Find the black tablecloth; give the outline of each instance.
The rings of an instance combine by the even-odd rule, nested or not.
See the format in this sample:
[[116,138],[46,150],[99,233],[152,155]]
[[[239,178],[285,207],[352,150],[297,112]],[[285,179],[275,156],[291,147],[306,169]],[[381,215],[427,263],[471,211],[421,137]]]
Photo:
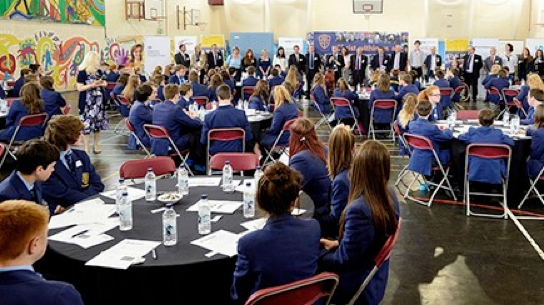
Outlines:
[[[200,237],[197,230],[197,213],[184,211],[199,199],[201,194],[206,193],[210,200],[220,199],[242,201],[242,194],[238,192],[230,194],[225,193],[218,187],[198,187],[190,189],[190,194],[184,197],[175,209],[181,215],[178,219],[178,244],[169,248],[161,244],[156,248],[158,259],[154,260],[149,253],[143,264],[132,266],[127,270],[118,270],[99,267],[84,266],[87,261],[126,238],[157,241],[162,241],[162,213],[152,214],[150,210],[162,207],[162,202],[148,203],[143,198],[133,203],[134,228],[126,232],[121,232],[118,227],[105,233],[114,237],[114,240],[85,250],[75,245],[50,241],[46,256],[36,266],[37,271],[43,273],[47,279],[56,279],[70,282],[80,291],[86,304],[159,304],[167,300],[169,304],[186,304],[189,297],[200,299],[196,304],[230,304],[229,290],[236,259],[219,254],[208,258],[204,255],[210,251],[189,243]],[[243,216],[240,208],[232,215],[224,215],[218,222],[212,223],[212,232],[222,229],[238,234],[246,229],[239,224],[247,220]],[[174,190],[176,180],[167,179],[158,181],[158,193]],[[101,197],[107,203],[115,203],[110,198]],[[61,230],[51,230],[50,234],[55,234]]]

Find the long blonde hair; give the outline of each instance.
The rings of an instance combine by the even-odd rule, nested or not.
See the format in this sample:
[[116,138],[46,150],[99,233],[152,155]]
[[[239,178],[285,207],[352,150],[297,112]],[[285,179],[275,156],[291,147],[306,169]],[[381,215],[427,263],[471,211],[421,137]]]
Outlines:
[[333,179],[342,171],[351,167],[352,161],[352,154],[355,143],[355,139],[348,126],[342,125],[338,125],[333,130],[330,136],[328,144],[329,149],[328,156],[328,163],[327,167],[330,178]]
[[291,103],[291,97],[287,89],[282,85],[276,85],[273,90],[273,94],[275,105],[275,109],[276,109],[285,103]]
[[285,81],[287,81],[291,83],[294,87],[295,89],[298,87],[300,82],[298,76],[298,71],[296,67],[297,66],[292,65],[289,69],[288,73],[285,79]]
[[535,73],[530,73],[528,77],[527,84],[528,85],[530,89],[540,89],[544,91],[544,83],[539,75]]
[[81,71],[86,71],[87,74],[93,74],[97,72],[100,66],[100,55],[95,51],[91,51],[84,55],[85,56],[81,64],[79,65],[78,69]]
[[491,70],[490,69],[489,75],[497,75],[501,69],[501,66],[497,64],[493,64],[495,65],[492,65]]
[[126,98],[130,100],[131,104],[134,100],[134,98],[135,92],[138,87],[140,83],[140,79],[138,75],[131,75],[126,85],[121,94]]
[[311,89],[312,92],[317,86],[321,86],[326,95],[328,91],[325,85],[324,76],[320,73],[316,73],[313,80],[314,83]]
[[417,101],[417,97],[414,93],[409,93],[404,96],[403,101],[403,107],[399,114],[399,122],[402,127],[405,128],[407,127],[409,122],[414,119],[414,114],[416,109]]

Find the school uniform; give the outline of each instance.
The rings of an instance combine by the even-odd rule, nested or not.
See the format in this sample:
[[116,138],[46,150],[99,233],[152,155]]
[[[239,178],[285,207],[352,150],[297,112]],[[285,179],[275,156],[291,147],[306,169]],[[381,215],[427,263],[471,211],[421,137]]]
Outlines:
[[176,74],[174,74],[170,76],[168,82],[170,84],[180,85],[184,83],[185,83],[185,81],[184,76],[180,76]]
[[217,97],[216,92],[218,86],[214,86],[216,87],[208,87],[208,92],[206,96],[207,96],[210,102],[214,101],[218,101]]
[[529,158],[527,162],[527,169],[529,177],[534,178],[539,174],[542,169],[544,165],[544,128],[539,128],[537,129],[528,129],[527,135],[532,136],[531,145],[531,150]]
[[196,82],[192,82],[191,85],[193,93],[193,96],[207,96],[208,94],[208,87],[204,85],[200,84]]
[[[400,134],[401,135],[409,131],[409,123],[413,121],[418,119],[418,115],[414,112],[414,117],[408,122],[406,126],[403,126],[400,121],[400,117],[399,119],[398,115],[396,121],[399,128]],[[408,156],[410,155],[409,150],[403,143],[403,142],[399,136],[398,138],[399,154],[402,156]]]
[[535,109],[534,107],[530,107],[528,112],[527,114],[527,118],[522,120],[520,120],[520,125],[533,125],[534,123],[534,117]]
[[242,81],[242,86],[256,86],[258,79],[256,79],[253,75],[249,75],[247,78]]
[[[290,157],[289,164],[290,167],[300,172],[302,176],[302,190],[312,199],[314,206],[314,217],[320,221],[324,217],[330,213],[329,202],[329,190],[331,183],[326,166],[326,163],[317,156],[313,155],[310,150],[303,150]],[[325,149],[325,156],[327,155],[327,151]]]
[[[411,134],[419,135],[427,137],[432,143],[442,165],[444,165],[448,163],[450,159],[450,153],[448,149],[440,149],[438,144],[444,144],[449,142],[453,137],[452,131],[448,129],[441,131],[438,126],[431,124],[426,118],[418,118],[418,119],[409,123],[409,129]],[[413,148],[411,157],[410,157],[408,169],[415,172],[428,176],[431,174],[431,169],[435,159],[432,152],[427,150],[420,150]]]
[[[469,167],[468,180],[471,181],[494,184],[501,184],[501,178],[506,178],[508,174],[504,160],[500,159],[487,159],[474,156],[469,156]],[[514,146],[514,141],[504,134],[501,130],[488,126],[481,126],[477,128],[470,128],[468,132],[460,135],[458,139],[468,144],[477,143],[504,144]]]
[[[354,106],[354,101],[358,99],[358,95],[354,92],[348,89],[343,92],[340,91],[340,89],[335,89],[332,94],[336,97],[341,97],[346,99],[349,101],[354,112],[355,118],[359,118],[359,113],[358,109]],[[348,107],[335,107],[335,120],[349,119],[353,119],[351,112]]]
[[139,76],[140,81],[142,84],[146,82],[147,80],[146,76],[144,75],[139,74],[138,76]]
[[122,94],[123,89],[124,91],[125,85],[119,84],[117,84],[112,91],[112,93],[115,97]]
[[[373,217],[371,208],[365,198],[361,196],[350,204],[345,211],[344,234],[338,248],[330,252],[323,250],[319,263],[320,270],[334,272],[340,276],[340,280],[330,304],[347,304],[354,295],[374,266],[375,255],[379,252],[385,243],[386,237],[378,236],[373,224]],[[355,304],[379,304],[383,298],[388,280],[389,266],[389,259],[383,264],[361,294]],[[394,191],[390,191],[393,201],[396,219],[399,217],[399,204]]]
[[419,94],[419,90],[417,86],[414,84],[409,84],[401,87],[398,94],[395,96],[395,100],[397,100],[397,114],[402,109],[403,103],[403,99],[406,94],[411,93],[415,94],[416,96]]
[[2,300],[2,304],[33,305],[33,304],[50,305],[84,305],[79,292],[71,284],[58,281],[47,281],[40,274],[35,272],[31,265],[20,266],[0,267],[0,300]]
[[260,289],[281,285],[313,276],[318,270],[320,229],[317,221],[312,219],[305,220],[296,218],[288,214],[282,214],[268,218],[263,228],[252,232],[240,238],[237,248],[238,255],[231,288],[231,298],[244,303],[250,295]]
[[390,89],[394,91],[395,92],[399,92],[399,81],[398,77],[392,76],[390,76]]
[[[242,128],[245,132],[245,141],[246,151],[251,151],[253,147],[253,143],[251,143],[253,136],[249,123],[244,111],[233,107],[232,105],[220,105],[217,109],[206,115],[204,121],[200,140],[200,144],[207,145],[208,137],[208,131],[213,129],[226,128]],[[211,141],[209,149],[211,155],[221,152],[243,152],[241,141]]]
[[[283,128],[284,124],[288,121],[294,119],[298,117],[298,108],[295,102],[288,103],[284,103],[274,111],[272,122],[270,127],[263,136],[259,144],[264,147],[271,148]],[[288,145],[289,141],[290,133],[289,131],[284,131],[277,145],[284,146]]]
[[157,88],[157,99],[161,101],[164,101],[165,100],[164,93],[164,86],[160,85]]
[[[456,75],[448,80],[449,84],[450,87],[455,91],[461,84],[460,80]],[[459,93],[455,93],[452,98],[452,101],[455,102],[459,102],[460,100],[460,95]]]
[[[17,127],[22,117],[30,114],[29,111],[20,100],[14,100],[7,114],[6,119],[5,129],[0,132],[0,141],[5,142],[9,142],[11,138],[14,134]],[[26,126],[20,128],[15,138],[16,141],[25,141],[27,140],[41,137],[44,133],[44,128],[41,126],[34,126],[30,127]]]
[[524,86],[521,86],[518,96],[517,95],[516,99],[523,103],[523,108],[527,113],[529,110],[530,106],[528,102],[528,96],[530,89],[531,88],[527,85],[522,85]]
[[235,82],[231,79],[227,79],[229,80],[224,80],[224,83],[229,86],[229,87],[232,93],[234,89],[235,91]]
[[50,120],[53,115],[62,115],[61,107],[66,107],[66,102],[60,93],[53,90],[41,89],[40,94],[41,99],[44,101],[45,107],[45,111],[48,115]]
[[112,71],[109,72],[111,73],[106,74],[106,81],[110,83],[116,83],[120,76],[120,74]]
[[20,96],[20,92],[22,87],[25,83],[24,77],[20,77],[20,78],[16,80],[10,95],[12,97],[18,97]]
[[350,185],[349,174],[350,169],[346,168],[336,175],[331,183],[330,202],[330,213],[322,218],[320,225],[322,229],[322,236],[333,237],[338,235],[340,217],[348,202]]
[[[396,98],[394,91],[390,90],[387,92],[383,92],[378,89],[373,89],[371,92],[368,105],[369,109],[369,114],[371,110],[374,102],[376,100],[390,99],[391,100]],[[374,124],[388,124],[391,122],[393,114],[393,110],[388,110],[375,108],[374,111]]]
[[[497,77],[492,79],[484,86],[487,90],[493,87],[497,88],[500,93],[502,94],[502,89],[507,88],[509,88],[510,85],[509,80],[507,77],[503,78],[499,77]],[[489,103],[499,104],[502,100],[500,95],[489,94],[488,99]]]
[[269,82],[270,91],[272,92],[272,90],[275,86],[280,85],[284,82],[284,78],[278,75],[279,76],[275,76],[270,79]]
[[195,103],[194,99],[192,98],[187,98],[183,96],[181,96],[177,104],[179,106],[183,109],[188,110],[189,110],[189,106]]
[[253,96],[252,96],[249,101],[248,106],[249,109],[254,109],[258,111],[266,111],[266,106],[263,99],[259,97]]
[[[153,111],[150,106],[140,101],[135,101],[129,112],[129,120],[133,127],[136,135],[140,140],[145,147],[151,147],[151,142],[149,137],[146,133],[143,127],[144,124],[151,124],[153,117]],[[131,139],[129,139],[129,148],[136,149],[136,144],[135,139],[132,146]]]
[[55,169],[48,180],[42,183],[43,193],[44,199],[48,202],[67,207],[90,197],[96,195],[104,190],[104,185],[91,162],[89,157],[85,151],[74,149],[61,152],[60,160],[56,162]]
[[[180,105],[176,104],[169,100],[167,100],[162,103],[155,105],[153,113],[153,125],[163,126],[168,132],[172,140],[178,149],[182,150],[190,148],[194,145],[195,139],[195,135],[200,129],[202,125],[201,121],[198,119],[193,119],[184,112]],[[158,155],[167,155],[169,150],[170,142],[166,139],[151,139],[151,153]]]
[[[11,174],[0,183],[0,203],[1,203],[7,200],[23,200],[32,201],[40,205],[44,204],[43,200],[41,183],[39,181],[35,181],[34,184],[28,184],[22,177],[18,171],[12,171]],[[54,212],[54,205],[52,210]]]
[[[451,97],[448,95],[446,96],[441,94],[439,104],[442,109],[446,108],[447,107],[451,107],[452,105]],[[449,81],[443,78],[440,78],[433,83],[433,85],[435,85],[442,89],[443,88],[451,88]]]
[[[313,90],[312,91],[314,98],[320,109],[324,114],[330,114],[331,112],[331,108],[330,99],[328,95],[324,89],[320,86],[315,86]],[[317,109],[314,110],[318,111]]]

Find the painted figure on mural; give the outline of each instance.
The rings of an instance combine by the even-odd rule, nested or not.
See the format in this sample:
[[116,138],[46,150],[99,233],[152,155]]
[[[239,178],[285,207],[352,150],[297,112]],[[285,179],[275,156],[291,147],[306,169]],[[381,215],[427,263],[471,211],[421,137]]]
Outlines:
[[45,50],[45,52],[43,56],[42,61],[44,65],[44,69],[45,71],[49,71],[49,69],[53,64],[52,58],[52,54],[50,48],[47,46]]

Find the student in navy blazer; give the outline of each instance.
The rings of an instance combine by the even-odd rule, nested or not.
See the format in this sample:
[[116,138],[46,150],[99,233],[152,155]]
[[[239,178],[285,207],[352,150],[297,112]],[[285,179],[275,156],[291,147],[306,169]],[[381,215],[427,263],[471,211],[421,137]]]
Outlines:
[[[231,97],[230,86],[223,84],[218,87],[217,94],[219,101],[219,107],[205,116],[204,122],[200,139],[200,143],[203,145],[207,145],[208,139],[208,133],[210,130],[222,128],[242,128],[245,132],[245,147],[246,151],[254,151],[253,135],[248,120],[244,111],[233,107],[231,103]],[[221,152],[243,152],[241,141],[212,141],[208,149],[211,155]],[[259,151],[257,155],[261,155]],[[255,152],[257,153],[258,149]]]
[[269,81],[270,90],[272,91],[274,87],[280,85],[284,82],[284,78],[280,76],[278,70],[276,69],[272,69],[271,74],[272,77]]
[[[433,85],[438,87],[441,89],[448,88],[452,88],[450,87],[450,83],[449,81],[445,79],[445,75],[444,71],[440,70],[439,70],[435,72],[435,77],[437,78]],[[451,97],[450,95],[442,95],[441,93],[440,99],[439,106],[441,109],[448,108],[452,106],[452,102]]]
[[[129,120],[134,129],[134,132],[144,146],[149,148],[151,145],[151,140],[143,128],[144,124],[152,124],[153,118],[153,111],[150,106],[151,101],[156,99],[156,89],[148,84],[144,84],[139,86],[135,93],[136,99],[130,110],[129,116]],[[132,135],[129,139],[129,148],[136,149],[137,144],[135,140],[131,141]]]
[[[180,96],[179,86],[170,84],[165,87],[165,96],[166,100],[162,103],[158,104],[154,107],[153,120],[153,124],[166,128],[172,140],[178,149],[181,150],[193,148],[202,126],[202,122],[196,117],[192,117],[187,114],[184,109],[179,106],[178,103]],[[170,144],[168,140],[164,139],[152,139],[151,144],[151,153],[158,155],[167,155]]]
[[[242,87],[251,86],[256,86],[258,80],[259,79],[255,78],[255,67],[251,66],[247,68],[247,70],[248,76],[242,82]],[[243,97],[246,99],[247,101],[247,97]]]
[[[460,71],[456,68],[450,68],[447,73],[447,76],[450,87],[455,91],[461,84],[461,82],[458,76],[459,72]],[[452,98],[452,101],[456,103],[460,101],[460,95],[459,93],[455,93]]]
[[[266,148],[271,148],[287,121],[294,119],[298,117],[298,108],[295,102],[291,98],[288,91],[282,84],[274,88],[275,109],[273,115],[271,126],[263,135],[260,142],[260,146]],[[290,131],[284,131],[277,145],[282,146],[287,146],[289,142]]]
[[50,119],[54,115],[58,115],[62,114],[61,107],[66,107],[66,102],[60,93],[54,90],[54,79],[50,76],[44,76],[40,78],[40,84],[42,88],[40,92],[40,96],[44,102],[45,107],[45,111]]
[[488,96],[488,100],[490,103],[490,107],[496,112],[501,110],[497,107],[500,102],[504,103],[501,97],[502,93],[502,89],[509,88],[510,84],[507,72],[503,69],[501,69],[498,74],[498,77],[492,79],[483,86],[487,89],[490,89],[494,87],[499,91],[500,95],[490,94]]
[[409,74],[405,74],[400,81],[401,89],[400,87],[399,93],[395,96],[395,100],[397,100],[397,109],[396,113],[398,114],[402,108],[403,99],[406,94],[411,93],[415,94],[415,95],[419,94],[419,90],[418,88],[413,82],[412,78]]
[[[516,95],[516,99],[522,103],[523,107],[523,108],[527,113],[529,110],[530,106],[527,99],[530,88],[529,85],[524,85],[522,86],[521,86],[520,90],[517,96]],[[530,75],[529,78],[530,80]]]
[[179,89],[180,97],[178,103],[178,104],[182,109],[189,110],[190,105],[192,105],[196,103],[192,97],[193,95],[192,86],[188,84],[183,84],[179,86]]
[[[54,281],[47,281],[39,274],[34,271],[33,264],[44,256],[47,246],[48,226],[50,215],[46,210],[28,201],[10,200],[0,204],[0,253],[2,253],[0,260],[0,299],[2,304],[8,304],[29,305],[33,304],[48,305],[84,305],[79,293],[73,286],[67,283]],[[13,238],[12,232],[16,232],[20,238]]]
[[[359,111],[357,107],[355,107],[354,102],[358,99],[358,95],[354,92],[350,90],[348,84],[344,78],[340,78],[338,81],[338,88],[334,89],[333,94],[336,97],[341,97],[347,99],[350,103],[354,113],[355,118],[359,118]],[[349,119],[353,120],[353,116],[349,108],[350,107],[335,107],[335,120],[344,120]]]
[[[44,104],[40,97],[40,90],[38,84],[32,82],[24,85],[21,91],[21,99],[15,100],[10,107],[6,117],[6,122],[5,129],[0,132],[0,141],[9,142],[16,130],[22,117],[27,115],[44,113]],[[43,136],[44,131],[43,126],[26,126],[20,128],[15,138],[16,141],[23,141]]]
[[192,96],[207,96],[208,94],[208,87],[199,83],[198,84],[199,78],[198,74],[194,71],[189,72],[189,79],[192,89]]
[[409,93],[404,96],[403,103],[403,107],[399,113],[397,117],[397,124],[399,128],[400,134],[398,138],[399,154],[402,156],[409,156],[409,149],[404,146],[404,142],[402,141],[400,136],[409,131],[409,123],[414,120],[417,120],[417,114],[415,113],[416,109],[417,101],[417,97],[414,93]]
[[291,126],[290,132],[289,149],[290,155],[289,166],[301,173],[303,178],[302,185],[302,190],[312,199],[314,206],[314,217],[320,221],[330,213],[329,200],[329,191],[331,183],[326,166],[327,150],[324,144],[319,141],[313,123],[306,118],[298,118]]
[[[446,144],[453,139],[453,135],[452,131],[448,129],[444,130],[440,130],[438,126],[430,123],[428,118],[431,114],[432,108],[431,102],[424,100],[419,100],[417,107],[418,119],[409,123],[409,133],[427,137],[432,143],[442,165],[449,163],[450,157],[450,153],[448,149],[440,148],[438,144]],[[409,170],[428,176],[431,174],[431,169],[435,159],[431,151],[412,148],[412,154],[409,161]]]
[[[321,73],[317,73],[314,77],[314,83],[311,91],[315,100],[319,107],[321,112],[324,114],[331,114],[331,109],[330,98],[328,94],[327,88],[325,87],[324,78]],[[317,109],[314,110],[318,111]],[[296,97],[296,92],[295,95]]]
[[[495,129],[492,127],[494,120],[494,113],[488,108],[480,110],[479,115],[480,128],[470,128],[468,132],[460,135],[458,139],[468,144],[477,143],[504,144],[514,146],[514,141],[503,133],[500,129]],[[505,162],[501,159],[487,159],[474,156],[469,156],[469,171],[468,180],[473,181],[492,184],[502,184],[502,178],[507,178],[508,174]]]
[[299,195],[301,179],[300,174],[281,163],[276,163],[265,168],[264,174],[259,183],[256,198],[258,207],[269,216],[263,228],[247,234],[240,238],[237,248],[238,255],[231,290],[231,297],[242,304],[257,290],[301,280],[315,275],[318,267],[320,230],[318,222],[312,219],[299,219],[291,216],[291,212]]
[[185,82],[185,75],[186,69],[184,66],[180,65],[179,65],[175,67],[175,72],[174,74],[170,76],[168,83],[171,84],[179,85]]
[[210,81],[210,85],[208,87],[208,92],[206,95],[208,98],[210,102],[217,101],[217,98],[216,93],[217,89],[220,85],[224,84],[220,75],[219,74],[215,74],[211,77]]
[[48,123],[45,135],[45,139],[50,143],[56,146],[60,151],[60,160],[56,163],[54,172],[46,182],[42,183],[44,198],[47,202],[51,202],[66,207],[75,204],[92,196],[96,195],[104,190],[104,186],[89,157],[85,151],[72,148],[76,145],[79,145],[83,124],[77,117],[69,115],[54,116]]
[[252,94],[249,99],[248,108],[250,109],[254,109],[258,111],[267,111],[269,106],[268,107],[269,99],[269,86],[267,80],[259,80]]
[[[43,200],[43,195],[41,183],[49,178],[54,169],[55,163],[59,158],[59,152],[56,147],[43,140],[34,139],[26,142],[17,150],[16,154],[17,160],[16,169],[5,179],[0,184],[0,203],[7,200],[25,200],[34,202],[41,205],[48,205]],[[55,213],[55,210],[60,211],[54,202],[50,202],[49,207],[51,214]]]
[[[396,232],[399,220],[399,204],[394,190],[388,189],[387,183],[390,177],[390,156],[387,148],[382,144],[373,140],[368,140],[363,143],[355,154],[350,176],[350,193],[347,206],[344,210],[344,214],[340,221],[339,240],[320,239],[323,247],[319,264],[320,270],[334,272],[340,276],[340,281],[332,297],[331,304],[347,304],[354,295],[375,265],[374,261],[376,256],[386,242],[387,238]],[[354,304],[379,304],[383,298],[387,285],[389,269],[389,259],[382,265],[359,296]]]
[[[368,107],[370,113],[371,111],[375,100],[381,100],[386,99],[390,100],[395,99],[395,95],[394,91],[390,89],[390,77],[386,74],[380,74],[378,81],[378,87],[371,91]],[[380,109],[376,108],[374,111],[374,124],[389,124],[392,120],[393,114],[393,110],[384,109]]]
[[534,128],[527,128],[527,135],[532,137],[531,142],[531,150],[529,158],[527,162],[527,169],[529,177],[536,178],[542,169],[544,165],[544,105],[537,105],[535,117],[535,124]]
[[232,93],[235,89],[235,82],[233,79],[232,80],[228,71],[222,70],[220,73],[221,76],[223,80],[223,83],[227,84],[230,88]]
[[527,116],[527,118],[520,121],[521,126],[522,125],[533,125],[535,121],[535,110],[537,106],[543,103],[544,103],[544,91],[540,89],[530,89],[527,99],[530,107]]
[[14,85],[13,88],[10,93],[10,97],[19,97],[20,95],[20,91],[22,87],[25,83],[25,77],[31,73],[30,69],[26,68],[24,68],[20,70],[20,77],[16,80]]

